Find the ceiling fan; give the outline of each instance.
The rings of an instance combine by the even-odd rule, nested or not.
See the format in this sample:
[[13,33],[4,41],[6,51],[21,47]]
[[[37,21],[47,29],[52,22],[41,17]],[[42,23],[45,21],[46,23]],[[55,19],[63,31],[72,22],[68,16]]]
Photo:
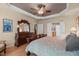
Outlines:
[[36,13],[34,14],[44,15],[51,12],[51,10],[47,10],[46,7],[47,6],[43,4],[39,4],[35,7],[37,8],[31,8],[32,12]]

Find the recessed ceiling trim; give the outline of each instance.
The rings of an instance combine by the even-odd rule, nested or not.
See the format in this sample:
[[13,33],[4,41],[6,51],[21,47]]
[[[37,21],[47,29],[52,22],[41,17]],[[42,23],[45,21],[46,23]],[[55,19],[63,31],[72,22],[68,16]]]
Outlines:
[[28,16],[30,16],[36,19],[46,19],[50,18],[61,15],[62,14],[68,10],[68,5],[70,4],[66,4],[66,8],[62,11],[59,13],[47,16],[42,16],[44,17],[40,16],[37,16],[25,11],[24,10],[12,5],[8,3],[7,5],[9,6],[16,11],[24,14]]

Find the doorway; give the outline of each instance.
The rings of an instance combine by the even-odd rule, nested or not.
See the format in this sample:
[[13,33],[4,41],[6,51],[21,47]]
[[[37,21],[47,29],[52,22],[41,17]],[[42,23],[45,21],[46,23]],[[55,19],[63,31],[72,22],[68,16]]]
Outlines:
[[52,23],[52,30],[51,28],[52,32],[52,37],[56,37],[57,36],[59,31],[58,32],[59,28],[59,25],[61,24],[57,23]]
[[56,37],[61,37],[62,35],[65,31],[65,27],[64,22],[60,22],[56,23],[48,23],[47,28],[47,36]]

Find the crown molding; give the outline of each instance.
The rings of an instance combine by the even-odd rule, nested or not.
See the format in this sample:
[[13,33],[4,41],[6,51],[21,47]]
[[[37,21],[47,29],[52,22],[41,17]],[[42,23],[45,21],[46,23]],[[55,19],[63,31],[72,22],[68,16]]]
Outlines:
[[65,4],[67,5],[65,9],[59,13],[47,16],[42,16],[44,17],[40,16],[37,16],[25,11],[24,10],[14,6],[9,3],[7,3],[8,6],[14,10],[18,12],[26,15],[30,17],[32,17],[36,19],[46,19],[50,18],[61,15],[62,14],[68,10],[68,8],[69,4]]

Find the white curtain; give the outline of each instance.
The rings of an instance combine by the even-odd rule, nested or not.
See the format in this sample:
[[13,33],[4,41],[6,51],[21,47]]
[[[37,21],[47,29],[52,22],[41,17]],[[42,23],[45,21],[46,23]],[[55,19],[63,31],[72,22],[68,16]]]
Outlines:
[[60,25],[56,25],[56,36],[59,37],[61,36],[61,26]]
[[37,34],[43,34],[43,24],[37,24]]
[[56,36],[59,37],[60,37],[64,34],[65,30],[65,26],[64,22],[60,22],[60,24],[58,25],[56,25]]
[[47,25],[47,36],[52,36],[52,25],[53,24],[49,23]]

